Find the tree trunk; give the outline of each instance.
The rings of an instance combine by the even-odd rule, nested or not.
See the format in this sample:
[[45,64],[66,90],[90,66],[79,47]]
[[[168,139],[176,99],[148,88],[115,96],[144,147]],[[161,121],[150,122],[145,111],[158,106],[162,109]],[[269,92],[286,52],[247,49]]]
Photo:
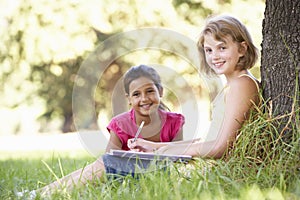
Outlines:
[[65,113],[64,116],[64,122],[62,128],[62,132],[64,133],[73,132],[74,130],[73,120],[72,113]]
[[262,61],[261,66],[261,73],[264,99],[269,102],[271,112],[273,117],[287,115],[282,119],[277,121],[278,123],[278,132],[288,137],[292,132],[292,124],[295,124],[295,114],[292,110],[299,108],[299,78],[300,40],[300,0],[266,0],[265,17],[263,21]]
[[[78,131],[75,126],[73,118],[73,113],[71,112],[69,113],[65,113],[64,116],[64,121],[61,129],[63,133],[66,133]],[[95,117],[91,116],[89,119],[88,117],[86,122],[85,120],[84,126],[80,127],[82,128],[85,128],[87,130],[98,130],[99,128],[96,116]]]

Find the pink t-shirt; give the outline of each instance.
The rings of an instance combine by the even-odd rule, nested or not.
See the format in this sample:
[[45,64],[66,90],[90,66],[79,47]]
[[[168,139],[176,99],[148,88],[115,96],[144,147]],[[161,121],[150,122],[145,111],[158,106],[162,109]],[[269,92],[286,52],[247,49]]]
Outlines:
[[[112,131],[118,136],[122,144],[122,150],[130,150],[127,146],[127,140],[133,138],[134,138],[136,132],[138,128],[135,121],[135,113],[133,109],[130,110],[130,111],[123,113],[120,114],[112,118],[112,119],[107,127],[108,132]],[[179,130],[181,129],[185,122],[185,119],[183,115],[177,113],[169,112],[160,109],[158,110],[162,123],[162,128],[160,134],[160,141],[163,142],[169,142],[173,140],[176,136]]]

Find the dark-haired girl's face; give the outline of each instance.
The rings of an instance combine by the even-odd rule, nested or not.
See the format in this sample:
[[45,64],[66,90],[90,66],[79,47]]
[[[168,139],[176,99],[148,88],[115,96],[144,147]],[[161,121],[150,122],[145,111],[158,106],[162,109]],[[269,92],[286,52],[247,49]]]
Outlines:
[[162,95],[162,91],[159,91],[152,80],[145,77],[141,77],[137,79],[136,79],[131,82],[129,86],[129,90],[128,99],[136,113],[136,117],[142,117],[149,116],[150,113],[157,110],[160,103],[160,98]]

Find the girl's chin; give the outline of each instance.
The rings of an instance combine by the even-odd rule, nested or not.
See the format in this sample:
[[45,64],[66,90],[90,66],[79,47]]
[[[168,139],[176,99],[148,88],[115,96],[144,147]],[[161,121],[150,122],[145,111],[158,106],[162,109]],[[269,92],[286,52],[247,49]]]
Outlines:
[[223,74],[223,70],[220,68],[216,68],[218,69],[214,68],[214,72],[219,75]]
[[148,109],[150,110],[140,110],[140,113],[143,115],[148,116],[152,114],[150,113],[153,113],[157,110],[153,109]]
[[140,111],[139,109],[139,113],[143,115],[149,115],[150,114],[150,110],[141,109]]

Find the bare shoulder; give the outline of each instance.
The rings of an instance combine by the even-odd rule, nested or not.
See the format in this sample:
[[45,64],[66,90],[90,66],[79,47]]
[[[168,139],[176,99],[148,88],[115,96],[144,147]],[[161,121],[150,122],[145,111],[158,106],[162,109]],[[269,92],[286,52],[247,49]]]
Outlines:
[[239,101],[249,102],[250,99],[255,102],[258,103],[259,101],[259,92],[257,83],[255,82],[256,80],[251,78],[248,76],[242,76],[233,80],[229,83],[228,99],[234,101],[238,101],[237,99],[241,100]]
[[239,92],[243,92],[258,93],[258,81],[254,78],[247,76],[242,76],[233,80],[229,85],[233,90],[239,90]]

